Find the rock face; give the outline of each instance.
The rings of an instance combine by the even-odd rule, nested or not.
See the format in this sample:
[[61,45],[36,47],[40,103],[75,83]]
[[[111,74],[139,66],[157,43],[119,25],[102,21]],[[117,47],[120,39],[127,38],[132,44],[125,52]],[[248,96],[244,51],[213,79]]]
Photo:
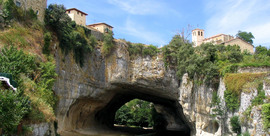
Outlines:
[[[76,64],[72,53],[65,55],[61,54],[61,49],[56,49],[55,55],[58,77],[54,87],[55,92],[59,99],[57,110],[58,132],[69,131],[74,131],[81,132],[96,130],[104,130],[113,127],[115,112],[124,104],[132,99],[137,98],[153,102],[157,111],[161,114],[166,121],[163,128],[167,130],[180,131],[188,135],[221,135],[225,133],[232,133],[228,124],[229,122],[228,117],[239,113],[227,113],[223,119],[215,118],[211,116],[211,104],[213,91],[218,91],[209,86],[202,84],[198,85],[189,80],[187,73],[180,81],[176,75],[176,71],[164,68],[163,58],[161,54],[154,57],[138,57],[134,60],[130,59],[126,43],[118,40],[112,52],[108,56],[103,57],[98,49],[91,54],[86,54],[85,61],[83,68]],[[223,94],[226,89],[224,83],[221,78],[218,94],[221,99],[221,105],[225,106]],[[262,124],[261,118],[256,116],[257,123]],[[241,103],[242,108],[246,108],[247,105]],[[260,134],[267,134],[262,129]]]
[[56,134],[55,135],[55,130],[53,124],[47,123],[42,123],[38,124],[33,124],[29,126],[33,129],[32,132],[32,136],[42,136],[46,135],[55,136]]

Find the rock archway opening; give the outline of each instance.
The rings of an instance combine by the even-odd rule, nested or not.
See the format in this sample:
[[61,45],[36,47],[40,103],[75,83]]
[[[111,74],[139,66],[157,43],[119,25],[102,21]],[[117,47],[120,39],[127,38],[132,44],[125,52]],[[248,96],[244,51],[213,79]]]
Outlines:
[[[63,118],[64,122],[60,124],[61,131],[74,131],[77,133],[88,135],[100,135],[100,131],[103,135],[115,133],[114,132],[134,135],[135,134],[148,134],[175,135],[187,135],[194,134],[195,130],[194,124],[191,123],[184,115],[182,107],[177,100],[177,98],[168,97],[163,94],[157,93],[157,91],[140,89],[135,90],[130,88],[121,89],[117,88],[117,90],[107,90],[107,93],[102,94],[102,96],[98,96],[99,99],[94,99],[90,97],[85,97],[77,98],[75,102],[73,102],[65,116]],[[153,129],[143,130],[145,131],[130,129],[124,129],[120,127],[115,126],[115,117],[117,110],[128,102],[135,99],[139,99],[144,101],[151,102],[158,117],[158,119],[155,123]],[[149,124],[140,124],[143,126],[149,126]]]
[[[156,134],[185,135],[190,135],[192,128],[191,124],[187,120],[184,116],[181,105],[177,101],[166,98],[161,97],[151,94],[152,95],[139,92],[129,91],[124,91],[126,92],[116,93],[114,96],[106,106],[100,110],[95,114],[95,120],[105,126],[114,130],[123,132],[131,134],[147,134],[149,133]],[[138,123],[137,125],[141,125],[141,127],[153,127],[153,129],[138,129],[130,128],[126,123],[127,127],[119,126],[115,125],[116,122],[115,117],[117,111],[124,105],[128,102],[135,99],[136,100],[146,101],[153,104],[154,111],[156,112],[154,116],[156,117],[154,124],[150,125],[145,122],[143,122],[147,124],[140,124],[142,122],[135,122],[135,124]],[[151,106],[148,107],[151,108]],[[148,116],[150,115],[145,115]]]

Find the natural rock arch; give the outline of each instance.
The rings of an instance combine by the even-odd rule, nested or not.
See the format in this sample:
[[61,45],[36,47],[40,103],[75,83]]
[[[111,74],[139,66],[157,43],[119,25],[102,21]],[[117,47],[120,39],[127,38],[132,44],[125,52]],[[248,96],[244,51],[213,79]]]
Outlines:
[[72,53],[65,55],[61,53],[60,49],[56,50],[55,55],[57,67],[58,78],[55,84],[55,92],[59,97],[59,101],[57,109],[58,128],[58,132],[61,132],[69,130],[76,130],[88,131],[100,129],[101,130],[112,127],[115,113],[117,109],[121,107],[125,103],[135,98],[149,101],[154,103],[156,108],[164,117],[167,123],[164,127],[168,130],[174,130],[181,131],[192,134],[195,134],[195,126],[193,122],[184,115],[182,107],[179,102],[179,94],[180,80],[177,79],[175,71],[170,69],[166,70],[164,66],[162,55],[160,55],[153,57],[148,56],[144,58],[138,56],[138,58],[134,60],[130,60],[127,49],[127,45],[123,42],[117,40],[115,49],[110,55],[104,58],[101,54],[99,50],[97,50],[92,54],[87,54],[85,57],[85,64],[81,69],[75,62]]
[[[65,122],[66,126],[71,125],[68,129],[79,130],[88,130],[90,131],[94,129],[102,129],[107,130],[107,128],[113,128],[114,119],[116,111],[124,104],[129,101],[136,98],[148,101],[153,102],[158,112],[163,115],[164,119],[166,120],[166,124],[163,125],[164,130],[173,131],[183,134],[188,134],[189,135],[193,128],[192,124],[186,119],[183,113],[183,110],[181,106],[177,101],[151,94],[143,93],[141,91],[137,91],[132,89],[123,89],[121,90],[117,90],[113,95],[110,100],[108,98],[108,103],[105,104],[101,102],[87,98],[82,98],[77,100],[70,108],[67,114]],[[110,91],[115,91],[114,89]]]

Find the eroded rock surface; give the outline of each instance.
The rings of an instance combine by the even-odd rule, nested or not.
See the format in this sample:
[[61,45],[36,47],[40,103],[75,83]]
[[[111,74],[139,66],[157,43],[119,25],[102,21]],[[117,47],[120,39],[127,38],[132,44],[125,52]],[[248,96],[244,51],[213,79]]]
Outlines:
[[[78,132],[96,130],[106,130],[113,126],[113,121],[116,110],[125,103],[135,98],[146,100],[153,102],[158,112],[163,115],[166,122],[164,128],[168,130],[177,130],[185,132],[190,135],[221,135],[226,133],[233,134],[229,125],[229,118],[233,115],[238,115],[249,106],[248,100],[257,94],[244,94],[239,113],[227,113],[221,118],[216,118],[211,116],[212,109],[211,104],[213,91],[217,91],[221,101],[221,105],[225,108],[224,93],[226,87],[221,78],[218,90],[213,89],[212,85],[196,84],[188,78],[186,73],[181,80],[177,78],[176,71],[169,69],[165,69],[161,53],[154,57],[147,56],[143,57],[138,56],[135,60],[130,60],[126,43],[122,41],[118,40],[115,47],[109,55],[105,57],[101,55],[100,50],[96,50],[91,54],[86,54],[85,61],[83,68],[76,64],[73,58],[73,54],[63,55],[60,49],[56,49],[55,55],[58,77],[54,87],[56,93],[59,97],[59,101],[57,109],[58,132],[69,131],[76,131]],[[260,114],[254,111],[256,123],[262,125]],[[262,134],[266,134],[266,131],[256,129]]]

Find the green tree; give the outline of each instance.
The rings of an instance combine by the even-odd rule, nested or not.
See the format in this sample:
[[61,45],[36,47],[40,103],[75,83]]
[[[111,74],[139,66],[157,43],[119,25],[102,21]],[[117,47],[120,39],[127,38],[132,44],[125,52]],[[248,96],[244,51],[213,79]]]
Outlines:
[[251,32],[239,31],[238,32],[236,35],[236,37],[238,37],[246,41],[251,44],[253,44],[253,39],[255,39],[252,33]]
[[239,108],[240,104],[239,99],[239,95],[238,97],[237,93],[234,92],[229,90],[225,90],[227,91],[224,91],[224,95],[226,104],[226,107],[231,111],[233,111]]
[[122,106],[116,113],[115,118],[115,123],[123,125],[131,126],[148,127],[153,126],[154,122],[153,121],[153,104],[149,102],[137,99],[135,99],[131,101]]
[[[63,5],[51,4],[51,6],[50,4],[46,10],[45,19],[45,21],[46,25],[52,28],[57,34],[57,36],[60,42],[59,47],[60,45],[61,49],[65,52],[65,54],[69,53],[72,49],[74,53],[74,57],[77,63],[79,63],[81,67],[83,66],[85,53],[87,52],[91,53],[93,50],[95,43],[96,45],[96,41],[93,37],[89,36],[92,34],[91,33],[87,28],[81,26],[77,26],[75,22],[70,20],[72,19],[65,13],[66,9]],[[107,38],[106,41],[107,39],[107,45],[111,47],[111,45],[108,41],[111,40]]]
[[72,32],[73,31],[71,18],[65,13],[66,9],[63,5],[51,4],[50,4],[46,10],[45,19],[45,23],[46,25],[51,27],[57,34],[59,40],[61,49],[65,51],[65,53],[68,53],[72,48],[72,42],[71,35],[70,35]]
[[268,51],[269,52],[266,47],[260,45],[256,47],[255,50],[255,54],[257,55],[261,54],[262,55],[268,55]]
[[0,90],[0,128],[2,128],[3,129],[5,134],[11,135],[13,133],[13,129],[17,127],[17,126],[20,122],[24,116],[25,114],[29,112],[29,105],[28,98],[27,98],[23,96],[21,91],[19,90],[18,90],[14,92],[11,90]]
[[51,107],[55,107],[54,106],[56,99],[55,97],[52,89],[57,76],[56,72],[55,71],[55,64],[54,64],[51,62],[42,62],[41,64],[40,62],[40,67],[38,69],[40,70],[41,76],[39,77],[37,85],[38,85],[38,89],[37,93],[39,93],[39,96],[43,98],[47,103],[51,105]]
[[230,123],[232,127],[233,132],[237,133],[238,134],[242,133],[241,132],[241,128],[239,120],[239,117],[237,116],[233,116],[232,118],[231,116]]
[[44,35],[44,45],[42,49],[43,53],[49,55],[50,53],[50,49],[49,49],[52,38],[51,34],[49,33],[51,32],[46,32]]
[[11,48],[6,47],[2,48],[0,54],[0,64],[1,64],[0,68],[0,72],[5,73],[10,73],[16,79],[14,80],[18,80],[20,74],[22,74],[22,73],[28,76],[29,78],[33,72],[33,71],[36,67],[35,59],[33,56],[26,54],[21,50],[17,50],[14,46],[9,47]]

